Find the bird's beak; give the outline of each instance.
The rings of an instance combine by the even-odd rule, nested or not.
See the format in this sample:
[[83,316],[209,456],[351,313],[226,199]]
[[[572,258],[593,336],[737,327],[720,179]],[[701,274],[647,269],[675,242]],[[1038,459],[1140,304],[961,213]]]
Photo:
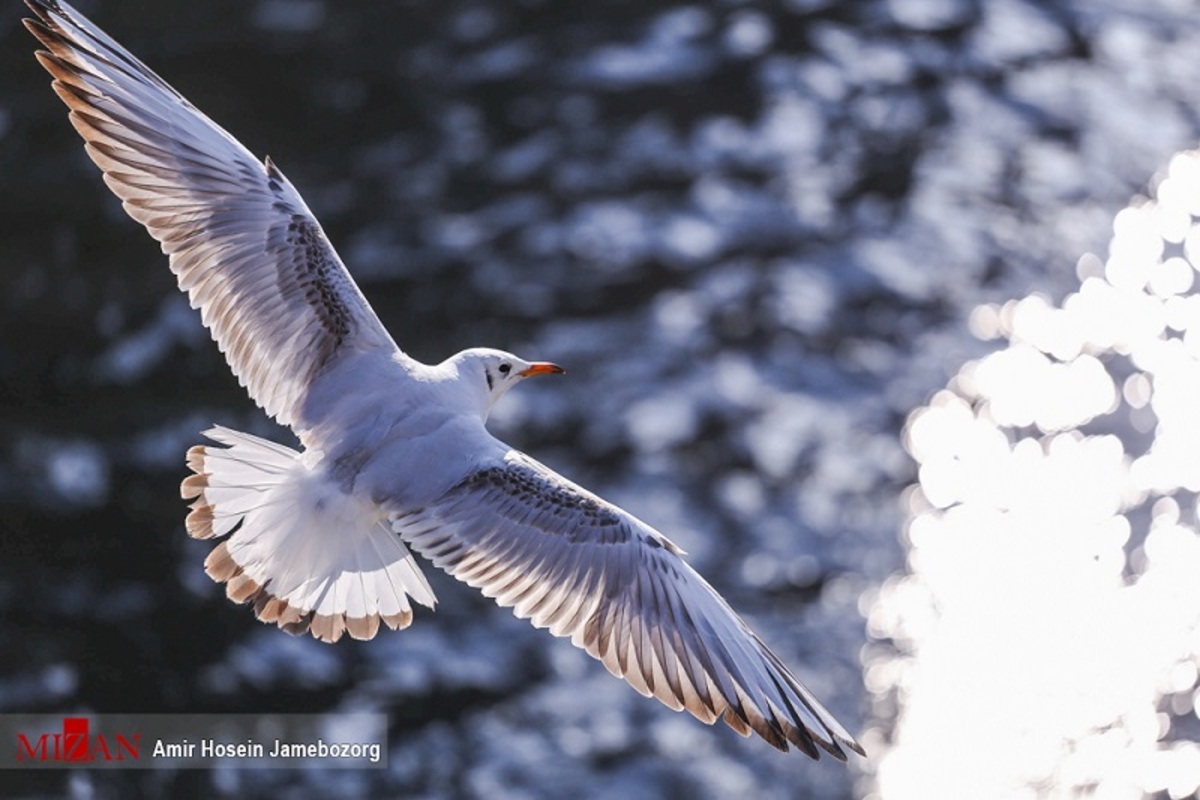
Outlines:
[[516,374],[520,377],[525,378],[537,375],[548,374],[561,374],[565,373],[565,369],[553,363],[547,362],[533,362],[528,368]]

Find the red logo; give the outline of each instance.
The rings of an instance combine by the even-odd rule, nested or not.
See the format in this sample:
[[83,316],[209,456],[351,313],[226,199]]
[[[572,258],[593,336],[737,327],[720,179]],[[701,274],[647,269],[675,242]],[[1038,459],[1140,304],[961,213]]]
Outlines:
[[62,731],[58,733],[43,733],[32,743],[24,733],[17,733],[17,761],[56,761],[74,763],[86,763],[100,761],[139,760],[140,734],[133,734],[131,738],[118,733],[109,737],[101,734],[89,735],[89,719],[85,717],[69,717],[63,719]]

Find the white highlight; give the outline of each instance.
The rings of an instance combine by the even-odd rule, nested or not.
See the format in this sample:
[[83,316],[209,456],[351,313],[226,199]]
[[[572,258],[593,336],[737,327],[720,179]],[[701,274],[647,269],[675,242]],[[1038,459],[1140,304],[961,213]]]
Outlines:
[[889,579],[868,603],[870,635],[893,642],[897,649],[868,658],[866,680],[881,709],[900,708],[890,747],[877,729],[864,739],[877,758],[876,797],[892,800],[912,798],[1140,797],[1157,792],[1178,799],[1200,792],[1200,745],[1187,739],[1200,714],[1200,555],[1196,501],[1200,486],[1200,297],[1192,293],[1200,249],[1200,152],[1176,155],[1153,200],[1143,200],[1117,215],[1108,261],[1080,260],[1080,289],[1056,306],[1040,295],[975,310],[969,326],[979,338],[1008,340],[1007,347],[964,367],[947,388],[909,417],[905,445],[919,464],[919,485],[909,492],[908,572]]

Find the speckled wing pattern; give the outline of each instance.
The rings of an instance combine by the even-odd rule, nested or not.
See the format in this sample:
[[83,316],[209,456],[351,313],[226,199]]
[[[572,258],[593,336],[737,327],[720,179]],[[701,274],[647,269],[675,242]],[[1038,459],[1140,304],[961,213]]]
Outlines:
[[262,162],[122,47],[63,2],[25,0],[38,18],[25,24],[47,49],[36,56],[54,78],[53,88],[70,109],[69,119],[85,141],[85,149],[129,214],[143,224],[170,257],[170,266],[240,381],[260,406],[285,425],[295,423],[308,385],[334,359],[347,352],[395,346],[294,187],[268,159]]
[[790,743],[815,758],[819,747],[844,760],[843,746],[862,752],[852,737],[680,555],[681,551],[667,538],[623,510],[590,493],[527,456],[512,450],[478,469],[426,508],[392,514],[393,526],[411,547],[446,571],[554,635],[569,638],[644,695],[653,696],[675,710],[685,709],[708,725],[720,718],[744,736],[753,731],[779,749],[787,750]]

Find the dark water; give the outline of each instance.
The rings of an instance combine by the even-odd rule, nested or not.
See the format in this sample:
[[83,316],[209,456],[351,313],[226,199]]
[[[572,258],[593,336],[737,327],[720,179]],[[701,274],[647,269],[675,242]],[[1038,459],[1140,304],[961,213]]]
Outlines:
[[[662,528],[851,729],[888,732],[886,708],[872,721],[858,663],[866,638],[857,598],[902,563],[898,495],[914,474],[897,438],[904,416],[983,346],[965,330],[970,308],[1039,290],[1055,297],[1074,280],[1074,258],[1105,246],[1111,217],[1171,153],[1193,140],[1200,100],[1195,3],[1048,3],[903,0],[842,3],[491,2],[338,4],[316,0],[249,2],[88,2],[80,7],[255,152],[270,155],[302,192],[396,340],[414,356],[433,362],[462,347],[486,343],[567,365],[568,379],[521,387],[494,411],[493,431]],[[387,711],[393,718],[391,768],[385,773],[2,774],[5,794],[149,794],[485,797],[854,797],[870,789],[870,762],[814,764],[671,713],[632,692],[587,658],[441,576],[429,574],[442,603],[405,632],[330,647],[262,626],[203,576],[204,547],[186,539],[177,491],[185,451],[211,421],[287,440],[246,398],[174,285],[156,246],[106,193],[34,59],[15,1],[0,8],[0,444],[0,711]]]

